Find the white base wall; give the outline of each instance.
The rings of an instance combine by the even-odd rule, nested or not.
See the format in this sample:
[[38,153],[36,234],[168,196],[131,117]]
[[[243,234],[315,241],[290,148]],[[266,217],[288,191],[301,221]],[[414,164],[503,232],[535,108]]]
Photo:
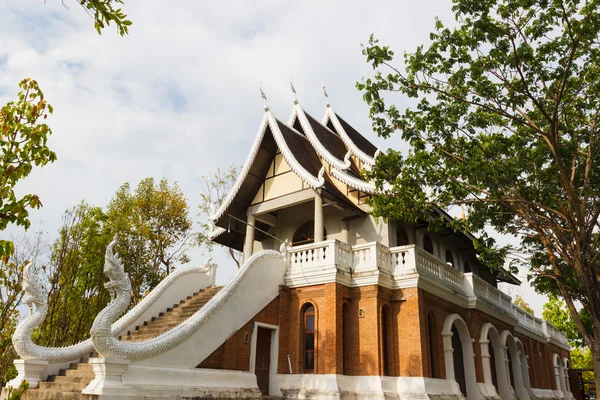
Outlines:
[[109,391],[95,392],[92,383],[82,393],[97,395],[97,399],[106,400],[161,399],[214,398],[260,399],[261,395],[257,385],[255,374],[248,372],[225,370],[177,368],[167,367],[154,367],[130,365],[122,377],[122,387],[111,386]]
[[415,377],[348,376],[341,375],[277,375],[283,398],[290,399],[351,400],[357,399],[366,400],[405,399],[464,399],[456,382],[438,379]]

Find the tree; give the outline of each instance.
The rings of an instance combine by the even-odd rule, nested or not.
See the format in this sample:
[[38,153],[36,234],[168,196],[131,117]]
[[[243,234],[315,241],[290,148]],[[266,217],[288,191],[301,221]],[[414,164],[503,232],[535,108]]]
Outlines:
[[118,4],[124,4],[124,0],[79,0],[79,3],[94,20],[94,26],[99,35],[103,29],[112,22],[114,22],[117,28],[117,32],[122,36],[129,33],[127,28],[132,25],[132,21],[126,20],[127,15],[123,13],[120,8],[114,8]]
[[[34,79],[26,78],[19,83],[20,90],[17,102],[10,102],[3,106],[0,112],[0,149],[2,153],[0,160],[0,171],[4,171],[0,179],[0,231],[4,230],[10,223],[22,226],[27,229],[30,225],[28,208],[40,208],[42,204],[38,196],[34,194],[27,194],[19,198],[14,191],[16,183],[26,178],[34,166],[41,167],[56,160],[56,154],[47,147],[47,140],[52,131],[45,123],[40,123],[41,119],[45,120],[53,111],[52,107],[44,98],[43,93]],[[118,4],[124,4],[124,0],[77,0],[93,19],[95,28],[98,33],[112,22],[116,25],[118,33],[122,36],[128,33],[128,27],[132,24],[120,8],[114,8]],[[0,255],[7,263],[7,258],[13,253],[14,247],[11,241],[0,239]]]
[[107,223],[107,217],[100,207],[93,207],[82,201],[80,204],[67,210],[63,216],[63,224],[54,243],[49,265],[44,268],[49,282],[48,295],[48,314],[38,329],[37,343],[48,346],[65,346],[75,344],[89,336],[89,330],[95,318],[110,300],[110,295],[103,285],[106,279],[103,272],[105,250],[113,235]]
[[[555,296],[550,296],[548,301],[543,306],[543,319],[551,323],[566,334],[566,337],[571,347],[571,360],[572,368],[581,369],[593,369],[593,363],[589,347],[586,346],[582,336],[578,330],[572,316],[566,307],[564,302]],[[592,333],[592,322],[590,316],[584,308],[579,311],[580,317],[587,331]],[[592,381],[594,378],[594,374],[590,372],[584,372],[582,379]]]
[[[563,297],[578,329],[591,350],[596,371],[600,371],[600,221],[600,134],[596,131],[600,111],[600,67],[597,62],[600,51],[600,1],[496,0],[489,1],[453,0],[457,28],[447,28],[437,19],[430,44],[404,56],[404,71],[393,65],[394,52],[372,37],[362,53],[377,72],[356,84],[369,106],[374,129],[378,135],[387,138],[397,130],[410,147],[410,152],[391,150],[377,158],[376,167],[365,175],[374,180],[380,192],[370,201],[376,216],[414,221],[430,214],[434,205],[444,208],[463,205],[469,212],[466,219],[456,219],[451,225],[455,229],[474,233],[482,237],[474,243],[483,262],[493,267],[501,266],[510,247],[498,247],[485,233],[486,226],[521,239],[521,248],[528,256],[526,262],[536,289]],[[594,334],[587,333],[574,302],[580,301],[593,319]],[[404,110],[389,102],[394,94],[408,97],[412,105]]]
[[29,260],[42,260],[47,246],[43,235],[38,232],[33,237],[29,237],[24,234],[18,235],[10,240],[15,243],[15,251],[8,257],[1,261],[0,268],[0,387],[3,387],[5,383],[16,376],[16,371],[12,362],[17,356],[11,341],[19,316],[18,308],[23,294],[21,287],[23,268]]
[[188,243],[193,235],[191,231],[192,223],[189,217],[189,206],[185,197],[176,183],[170,186],[167,180],[163,178],[157,185],[153,178],[146,178],[140,182],[133,194],[128,183],[121,186],[109,204],[107,211],[108,223],[112,232],[118,235],[117,249],[130,276],[134,293],[133,301],[138,302],[146,292],[154,288],[174,267],[176,263],[185,263],[189,261],[186,252]]
[[[210,218],[213,213],[220,207],[225,197],[230,191],[238,175],[238,169],[235,165],[231,165],[227,171],[223,173],[218,167],[216,171],[202,176],[205,186],[205,188],[200,195],[201,199],[199,206],[200,212],[198,215],[201,219],[200,224],[200,230],[197,235],[197,244],[210,253],[217,244],[212,241],[212,234],[215,227]],[[242,261],[242,253],[228,247],[227,249],[228,253],[239,269]]]
[[533,310],[530,306],[523,298],[520,294],[517,294],[514,299],[513,303],[529,313],[533,315],[534,315],[534,311]]
[[[47,103],[41,90],[35,80],[25,79],[19,83],[20,90],[17,102],[10,102],[3,106],[0,112],[0,148],[2,152],[0,156],[0,170],[4,172],[0,177],[0,231],[4,230],[9,224],[15,224],[27,229],[30,225],[28,208],[40,208],[42,204],[37,195],[33,194],[17,195],[14,189],[17,183],[26,178],[35,166],[43,166],[56,160],[56,155],[47,146],[47,140],[52,131],[43,121],[53,112],[52,106]],[[9,256],[13,253],[14,247],[11,241],[0,239],[0,255],[6,263]]]

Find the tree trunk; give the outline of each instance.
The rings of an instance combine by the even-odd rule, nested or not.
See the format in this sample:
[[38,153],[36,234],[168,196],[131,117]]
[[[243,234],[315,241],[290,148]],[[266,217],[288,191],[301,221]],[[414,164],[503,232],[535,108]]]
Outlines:
[[594,335],[593,344],[590,348],[594,367],[595,387],[596,394],[600,394],[600,320],[594,317],[593,325]]

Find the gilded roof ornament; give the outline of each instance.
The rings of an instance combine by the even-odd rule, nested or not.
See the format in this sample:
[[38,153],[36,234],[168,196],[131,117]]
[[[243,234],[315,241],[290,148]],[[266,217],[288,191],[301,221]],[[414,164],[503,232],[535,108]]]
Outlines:
[[264,107],[265,111],[268,111],[269,109],[267,98],[261,86],[260,88],[260,93],[262,100],[263,98],[264,103]]
[[299,103],[297,95],[297,93],[290,77],[290,82],[291,90],[294,95],[294,104],[298,104]]
[[329,107],[330,107],[329,97],[325,86],[323,86],[323,92],[326,99],[326,106]]

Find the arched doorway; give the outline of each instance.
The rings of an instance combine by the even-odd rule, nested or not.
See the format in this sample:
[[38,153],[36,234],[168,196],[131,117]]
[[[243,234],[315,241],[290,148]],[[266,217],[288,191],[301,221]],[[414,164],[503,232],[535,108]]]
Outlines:
[[530,400],[530,396],[523,383],[523,378],[520,355],[516,344],[516,340],[510,331],[506,330],[501,333],[501,341],[506,348],[507,368],[515,395],[520,400]]
[[398,224],[397,226],[396,233],[396,246],[404,246],[409,244],[408,234],[402,225]]
[[451,251],[452,250],[446,250],[445,256],[445,260],[447,265],[453,268],[456,268],[453,255]]
[[301,331],[301,347],[302,351],[301,358],[303,361],[303,366],[302,371],[305,373],[314,373],[316,369],[316,361],[317,345],[316,340],[317,334],[316,317],[315,306],[311,303],[305,303],[301,309],[302,326]]
[[565,357],[563,361],[563,373],[565,384],[566,393],[565,394],[570,396],[566,396],[568,397],[573,397],[571,393],[570,386],[569,375],[569,371],[571,367],[570,361],[569,359]]
[[434,250],[433,243],[429,235],[424,235],[423,240],[423,249],[431,254],[434,254]]
[[[460,389],[465,391],[464,395],[470,400],[483,400],[476,378],[473,348],[472,341],[466,324],[462,318],[457,314],[451,314],[446,317],[442,331],[444,350],[444,355],[446,374],[446,379],[451,380],[455,380],[459,385],[462,384],[458,381],[464,373],[464,388]],[[462,357],[462,364],[455,363],[455,357]]]
[[534,398],[535,396],[532,389],[529,371],[528,360],[527,353],[525,347],[521,341],[517,338],[515,338],[515,341],[519,355],[521,365],[521,369],[522,381],[525,388],[531,398]]
[[510,388],[507,378],[504,354],[504,345],[502,344],[500,336],[496,328],[490,323],[484,323],[481,328],[480,342],[481,346],[482,361],[484,373],[484,380],[485,384],[494,386],[501,398],[506,399],[513,399],[514,397]]

